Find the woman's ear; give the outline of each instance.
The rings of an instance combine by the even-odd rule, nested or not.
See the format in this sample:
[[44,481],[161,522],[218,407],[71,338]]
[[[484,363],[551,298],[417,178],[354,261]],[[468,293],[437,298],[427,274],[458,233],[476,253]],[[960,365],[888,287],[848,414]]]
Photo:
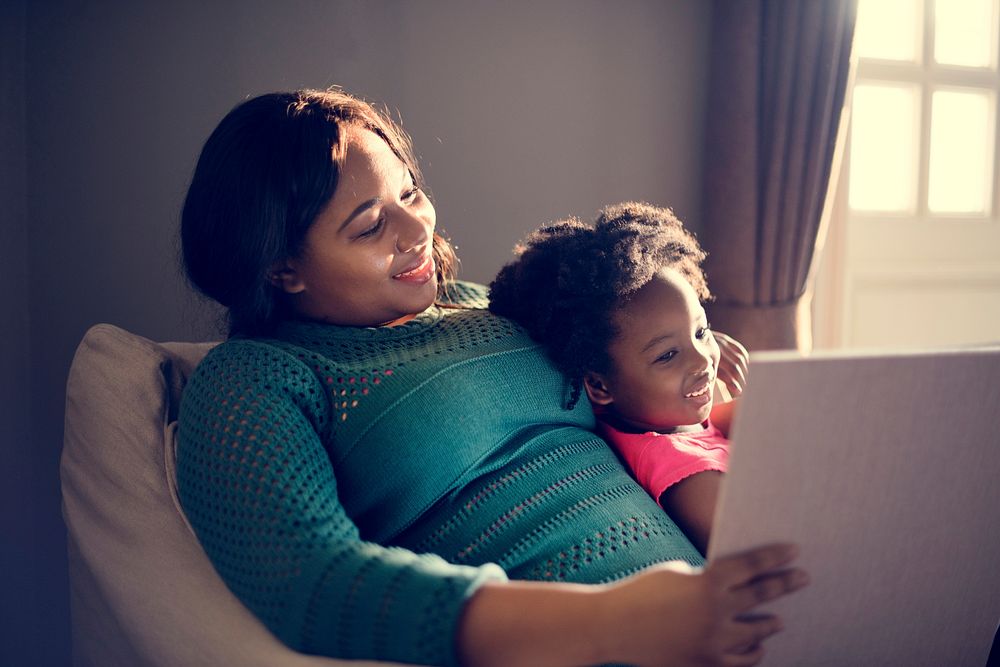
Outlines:
[[606,378],[597,372],[589,371],[584,376],[583,381],[584,387],[591,403],[598,405],[608,405],[613,403],[613,397]]
[[294,261],[289,260],[273,264],[267,275],[269,281],[277,288],[289,294],[294,294],[299,293],[305,290],[305,284],[295,267]]

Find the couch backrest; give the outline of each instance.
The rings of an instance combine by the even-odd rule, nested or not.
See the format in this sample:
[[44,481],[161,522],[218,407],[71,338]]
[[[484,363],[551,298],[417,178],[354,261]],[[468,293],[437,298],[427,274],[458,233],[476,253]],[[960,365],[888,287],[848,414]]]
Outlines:
[[74,664],[82,667],[211,666],[226,665],[312,667],[361,664],[303,655],[287,649],[240,603],[220,579],[188,525],[177,500],[174,472],[177,407],[186,379],[213,343],[157,343],[110,325],[99,324],[88,331],[78,348],[68,377],[64,445],[60,467],[64,515],[68,536]]

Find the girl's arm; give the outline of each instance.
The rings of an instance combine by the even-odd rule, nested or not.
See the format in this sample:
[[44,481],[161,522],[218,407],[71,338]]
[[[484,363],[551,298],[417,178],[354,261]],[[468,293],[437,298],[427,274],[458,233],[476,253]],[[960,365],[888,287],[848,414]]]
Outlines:
[[791,545],[772,545],[715,561],[699,572],[680,562],[657,565],[619,582],[605,585],[589,585],[530,582],[485,583],[470,599],[463,613],[456,640],[459,657],[464,666],[485,667],[525,664],[540,667],[625,662],[639,667],[678,665],[754,665],[762,658],[761,641],[781,629],[781,622],[777,617],[756,615],[748,620],[747,613],[761,603],[786,594],[805,585],[807,578],[800,569],[783,570],[797,554]]
[[737,410],[740,399],[736,398],[727,402],[713,404],[710,414],[710,420],[722,433],[727,438],[731,438],[731,426]]
[[702,554],[706,554],[716,503],[723,474],[718,471],[705,471],[690,476],[671,486],[660,496],[659,503]]

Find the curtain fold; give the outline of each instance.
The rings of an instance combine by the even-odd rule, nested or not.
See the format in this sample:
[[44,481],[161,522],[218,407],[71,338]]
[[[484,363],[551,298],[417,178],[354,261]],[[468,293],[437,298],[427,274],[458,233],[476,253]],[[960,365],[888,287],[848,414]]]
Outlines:
[[706,265],[710,286],[717,299],[707,307],[713,326],[736,337],[750,349],[811,348],[810,300],[813,268],[825,236],[826,210],[848,82],[857,0],[716,0],[713,9],[712,44],[706,138],[702,243],[710,253]]

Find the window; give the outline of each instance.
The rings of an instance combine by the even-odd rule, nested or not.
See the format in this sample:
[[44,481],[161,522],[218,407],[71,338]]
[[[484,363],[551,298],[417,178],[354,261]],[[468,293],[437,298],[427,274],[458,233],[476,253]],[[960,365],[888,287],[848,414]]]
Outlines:
[[819,347],[926,346],[1000,341],[1000,182],[998,178],[998,124],[1000,0],[860,0],[854,47],[857,68],[851,99],[849,139],[838,184],[828,247],[824,253],[815,301],[816,341]]

